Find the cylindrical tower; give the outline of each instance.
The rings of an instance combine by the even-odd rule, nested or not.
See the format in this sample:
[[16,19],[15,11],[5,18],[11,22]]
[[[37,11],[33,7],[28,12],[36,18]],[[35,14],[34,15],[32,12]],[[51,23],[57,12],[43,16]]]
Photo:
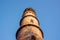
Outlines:
[[41,30],[39,21],[36,16],[36,12],[31,8],[26,8],[23,13],[22,18],[20,21],[20,28],[17,30],[16,35],[16,39],[19,40],[43,40],[44,36],[42,30]]

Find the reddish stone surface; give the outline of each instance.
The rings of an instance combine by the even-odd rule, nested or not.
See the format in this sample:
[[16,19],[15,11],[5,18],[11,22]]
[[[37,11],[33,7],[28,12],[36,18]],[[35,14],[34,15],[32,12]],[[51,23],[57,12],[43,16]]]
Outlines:
[[[21,21],[21,25],[20,26],[23,27],[21,30],[18,31],[17,34],[16,34],[17,36],[16,37],[17,37],[17,40],[43,40],[43,33],[42,30],[40,30],[37,27],[39,27],[39,21],[36,18],[33,18],[36,17],[36,12],[32,8],[27,8],[27,9],[25,9],[24,13],[22,18],[24,19]],[[24,26],[24,25],[31,24],[31,26],[29,25],[28,26]],[[36,27],[33,26],[32,25],[35,25]],[[31,15],[31,16],[28,16],[28,15]],[[27,17],[25,17],[26,15]],[[24,16],[25,18],[23,18]],[[34,17],[31,17],[34,16]],[[23,27],[24,26],[24,27]]]

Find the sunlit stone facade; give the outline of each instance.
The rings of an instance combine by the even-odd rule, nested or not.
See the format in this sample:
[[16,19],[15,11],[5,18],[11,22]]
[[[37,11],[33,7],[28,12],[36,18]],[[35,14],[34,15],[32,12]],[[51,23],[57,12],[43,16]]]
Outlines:
[[42,30],[41,30],[39,21],[36,16],[36,12],[31,8],[26,8],[23,13],[22,18],[20,21],[20,27],[17,31],[16,34],[16,40],[43,40],[44,36]]

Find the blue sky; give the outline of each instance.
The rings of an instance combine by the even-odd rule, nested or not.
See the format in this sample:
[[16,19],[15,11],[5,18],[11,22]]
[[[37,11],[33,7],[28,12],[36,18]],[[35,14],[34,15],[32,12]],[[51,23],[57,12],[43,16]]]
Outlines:
[[34,10],[35,8],[35,10],[37,14],[37,18],[38,18],[40,22],[40,26],[44,33],[44,40],[60,40],[60,0],[0,0],[0,40],[16,40],[15,35],[16,32],[19,27],[19,22],[23,13],[24,9],[28,7],[32,7]]

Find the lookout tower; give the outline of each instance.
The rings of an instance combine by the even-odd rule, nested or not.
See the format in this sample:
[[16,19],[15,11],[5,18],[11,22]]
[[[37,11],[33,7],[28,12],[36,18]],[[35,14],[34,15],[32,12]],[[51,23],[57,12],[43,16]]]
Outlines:
[[36,16],[36,12],[31,8],[26,8],[23,13],[22,18],[20,21],[20,27],[17,31],[16,34],[16,40],[43,40],[44,36],[42,30],[41,30],[39,21]]

